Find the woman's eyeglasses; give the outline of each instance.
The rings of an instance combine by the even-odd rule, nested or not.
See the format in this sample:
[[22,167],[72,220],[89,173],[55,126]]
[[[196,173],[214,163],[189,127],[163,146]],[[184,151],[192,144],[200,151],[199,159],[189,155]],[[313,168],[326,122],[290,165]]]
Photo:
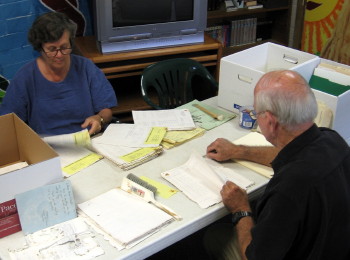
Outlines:
[[72,48],[67,48],[63,47],[63,48],[56,49],[54,50],[46,51],[43,49],[42,49],[45,54],[49,57],[56,57],[58,53],[58,51],[60,51],[62,55],[67,55],[72,53]]

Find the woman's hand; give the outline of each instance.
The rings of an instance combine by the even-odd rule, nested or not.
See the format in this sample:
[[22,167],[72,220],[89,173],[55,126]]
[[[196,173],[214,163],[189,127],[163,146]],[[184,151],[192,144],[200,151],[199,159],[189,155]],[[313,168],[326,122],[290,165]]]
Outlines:
[[99,133],[102,129],[102,127],[101,116],[97,114],[98,115],[94,115],[87,118],[81,126],[84,130],[86,128],[90,128],[89,130],[89,134],[92,135]]

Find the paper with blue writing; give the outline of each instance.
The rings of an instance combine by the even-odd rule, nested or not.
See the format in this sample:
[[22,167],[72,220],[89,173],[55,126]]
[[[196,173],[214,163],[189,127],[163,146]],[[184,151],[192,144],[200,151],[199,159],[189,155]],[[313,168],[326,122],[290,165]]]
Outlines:
[[69,179],[61,182],[44,186],[16,195],[15,197],[21,225],[24,234],[29,234],[34,232],[77,217],[76,208],[71,185]]

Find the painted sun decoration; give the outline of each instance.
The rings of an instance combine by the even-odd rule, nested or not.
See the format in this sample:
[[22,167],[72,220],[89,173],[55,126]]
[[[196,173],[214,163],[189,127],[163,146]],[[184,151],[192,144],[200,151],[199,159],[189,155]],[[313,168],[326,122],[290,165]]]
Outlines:
[[331,36],[335,26],[338,15],[342,7],[344,0],[314,0],[312,1],[306,1],[306,6],[304,20],[304,28],[302,42],[302,50],[314,54],[319,55],[326,42]]

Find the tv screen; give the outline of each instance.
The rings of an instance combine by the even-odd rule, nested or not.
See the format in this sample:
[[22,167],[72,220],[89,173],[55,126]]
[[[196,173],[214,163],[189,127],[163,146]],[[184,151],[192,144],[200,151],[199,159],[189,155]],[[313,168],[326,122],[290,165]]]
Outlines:
[[134,4],[130,5],[130,0],[112,0],[113,23],[113,27],[118,27],[151,24],[172,22],[193,20],[193,1],[185,0],[176,1],[168,0],[148,0],[136,1],[137,7],[134,6]]
[[200,43],[204,41],[204,30],[206,26],[207,12],[207,0],[132,0],[132,4],[127,0],[94,0],[94,19],[95,33],[100,51],[103,53],[108,53],[146,49]]

